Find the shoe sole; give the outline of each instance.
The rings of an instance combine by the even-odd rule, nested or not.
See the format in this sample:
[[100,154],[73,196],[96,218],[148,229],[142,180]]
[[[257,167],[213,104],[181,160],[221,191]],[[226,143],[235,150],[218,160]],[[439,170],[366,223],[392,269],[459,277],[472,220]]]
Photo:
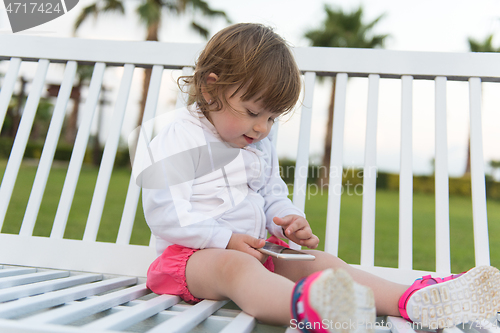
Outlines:
[[410,318],[413,322],[432,329],[452,327],[464,323],[472,321],[477,321],[490,318],[500,311],[500,273],[498,269],[488,266],[482,266],[473,268],[461,276],[455,279],[427,287],[417,291],[410,297],[406,308]]
[[308,300],[310,305],[319,315],[323,319],[323,323],[328,323],[324,326],[330,332],[355,333],[372,332],[376,317],[374,303],[374,298],[372,290],[353,281],[351,277],[343,270],[340,269],[335,271],[331,270],[324,271],[310,286]]

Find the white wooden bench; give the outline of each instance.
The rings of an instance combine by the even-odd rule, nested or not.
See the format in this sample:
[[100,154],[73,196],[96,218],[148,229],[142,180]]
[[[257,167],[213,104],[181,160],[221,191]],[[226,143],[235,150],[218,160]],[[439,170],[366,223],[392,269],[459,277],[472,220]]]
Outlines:
[[[0,59],[7,70],[1,82],[0,103],[1,124],[14,91],[21,63],[38,62],[33,67],[34,75],[18,132],[3,178],[0,190],[0,227],[4,224],[7,211],[40,98],[44,93],[49,63],[65,63],[64,76],[19,234],[0,233],[0,296],[0,332],[97,332],[129,330],[133,331],[164,332],[215,331],[230,332],[271,331],[270,327],[257,324],[253,318],[235,309],[220,309],[226,302],[204,301],[194,306],[179,304],[178,297],[150,295],[145,286],[145,277],[148,266],[156,256],[153,246],[130,245],[130,238],[138,204],[140,189],[131,178],[116,243],[109,243],[96,240],[132,82],[132,74],[135,67],[152,67],[152,75],[144,120],[152,119],[155,115],[163,70],[183,69],[188,73],[203,45],[68,39],[11,35],[0,35]],[[474,239],[476,265],[490,264],[489,252],[481,121],[481,82],[500,82],[500,54],[453,54],[354,49],[296,48],[294,52],[300,68],[304,73],[305,91],[303,103],[296,117],[301,117],[297,163],[298,169],[308,166],[313,93],[317,75],[337,76],[337,87],[331,164],[337,170],[342,170],[344,127],[347,77],[369,77],[366,135],[361,257],[360,267],[395,281],[410,283],[423,273],[412,269],[412,215],[413,177],[412,164],[412,83],[416,80],[435,80],[436,175],[436,273],[450,274],[450,243],[447,150],[446,91],[447,81],[469,81]],[[378,89],[381,77],[402,80],[401,136],[399,223],[399,268],[374,267],[376,176],[376,143],[377,131],[384,131],[383,124],[377,124]],[[74,196],[106,67],[123,67],[123,73],[108,133],[83,240],[63,239],[71,205],[79,205]],[[78,64],[94,64],[94,72],[81,114],[81,120],[50,237],[32,236],[64,118]],[[325,251],[337,254],[341,195],[332,190],[329,194]],[[304,208],[306,179],[298,173],[295,178],[294,203],[299,207]],[[340,185],[341,177],[337,171],[330,180],[330,190]],[[390,318],[394,331],[409,331],[396,326],[402,319]],[[286,328],[273,328],[282,332]]]

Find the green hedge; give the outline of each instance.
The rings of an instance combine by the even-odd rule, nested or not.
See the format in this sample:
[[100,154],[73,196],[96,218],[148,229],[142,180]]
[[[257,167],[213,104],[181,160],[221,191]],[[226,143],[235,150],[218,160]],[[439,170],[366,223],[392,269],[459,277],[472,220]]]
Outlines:
[[[29,159],[39,159],[42,155],[44,141],[28,141],[26,148],[24,158]],[[54,160],[61,161],[69,161],[74,147],[72,145],[60,142],[54,155]],[[130,159],[128,149],[119,149],[117,152],[115,162],[115,167],[130,167]],[[0,137],[0,159],[8,159],[13,145],[13,140],[10,138],[6,138]],[[84,158],[84,164],[92,164],[93,160],[92,149],[87,148]],[[103,154],[101,150],[100,155]]]
[[[470,177],[462,177],[458,178],[449,178],[449,191],[450,195],[467,196],[471,196],[471,181]],[[432,174],[431,176],[413,176],[413,188],[415,193],[435,194],[435,179]],[[384,172],[378,172],[376,184],[377,189],[392,190],[399,191],[399,174],[388,173]],[[343,186],[349,186],[354,187],[359,184],[363,184],[363,169],[358,169],[346,168],[342,171],[343,175]],[[294,161],[286,160],[280,161],[281,169],[281,175],[287,184],[293,184],[294,178]],[[486,194],[488,199],[500,200],[500,183],[492,180],[488,175],[486,178]],[[310,165],[308,172],[308,183],[317,183],[319,167],[315,165]]]

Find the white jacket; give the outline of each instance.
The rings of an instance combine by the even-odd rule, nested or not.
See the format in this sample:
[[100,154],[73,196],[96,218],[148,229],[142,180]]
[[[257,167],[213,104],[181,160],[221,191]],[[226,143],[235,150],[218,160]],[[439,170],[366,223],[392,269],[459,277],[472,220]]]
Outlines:
[[267,230],[273,235],[283,238],[282,228],[272,221],[274,216],[283,217],[290,214],[305,216],[303,212],[294,206],[288,198],[288,188],[280,176],[277,155],[269,139],[265,138],[242,149],[232,148],[221,140],[214,126],[196,109],[183,108],[175,111],[175,117],[151,142],[148,149],[150,157],[155,161],[154,166],[143,171],[143,205],[146,221],[156,238],[156,248],[159,256],[169,245],[176,244],[196,249],[213,248],[226,248],[232,233],[248,234],[256,238],[266,238]]

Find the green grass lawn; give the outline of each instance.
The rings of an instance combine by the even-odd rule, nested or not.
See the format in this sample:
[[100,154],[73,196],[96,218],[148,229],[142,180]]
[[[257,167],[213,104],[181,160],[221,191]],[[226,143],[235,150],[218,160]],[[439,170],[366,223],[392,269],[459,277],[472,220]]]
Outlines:
[[[376,218],[375,265],[396,267],[398,258],[398,207],[399,193],[391,191],[378,191],[376,202]],[[470,197],[451,196],[450,201],[450,208],[452,271],[459,272],[467,269],[474,265],[474,257],[472,225],[472,210]],[[413,203],[413,229],[414,269],[434,270],[435,265],[434,196],[415,193]],[[341,201],[339,257],[350,263],[359,263],[360,252],[362,196],[354,195],[343,195]],[[113,174],[109,188],[98,237],[98,241],[113,242],[116,238],[130,178],[130,171],[126,169],[116,169]],[[98,172],[97,168],[84,166],[82,170],[64,238],[80,239],[82,238]],[[11,200],[2,232],[7,233],[18,233],[21,225],[36,171],[36,167],[23,164]],[[34,232],[38,236],[49,236],[66,174],[66,167],[54,167],[51,172]],[[327,195],[312,195],[306,204],[306,213],[313,230],[321,240],[319,248],[323,250],[326,218]],[[488,211],[491,259],[493,265],[500,266],[500,242],[495,241],[494,236],[500,233],[500,201],[488,201]],[[141,203],[139,201],[131,243],[144,245],[149,243],[150,233],[143,216]],[[4,173],[5,161],[0,161],[0,176]]]

